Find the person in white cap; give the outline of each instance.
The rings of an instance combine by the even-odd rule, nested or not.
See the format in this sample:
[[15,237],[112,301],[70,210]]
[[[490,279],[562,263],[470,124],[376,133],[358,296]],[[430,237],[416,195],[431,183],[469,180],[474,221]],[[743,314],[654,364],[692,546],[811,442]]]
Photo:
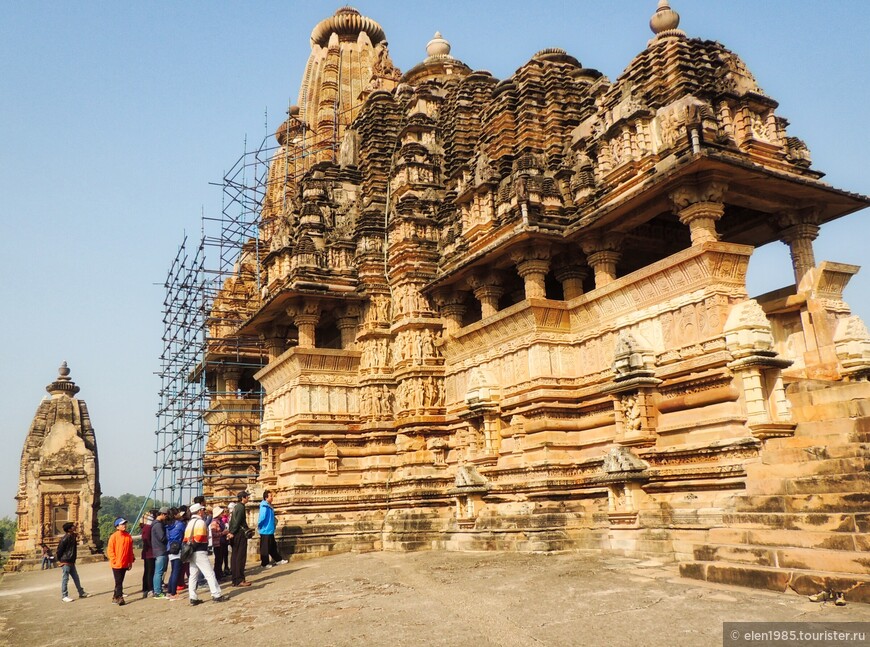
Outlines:
[[183,543],[192,545],[192,552],[190,560],[189,601],[191,605],[197,605],[203,602],[198,597],[196,591],[196,584],[200,571],[204,576],[207,582],[214,602],[222,602],[227,600],[222,594],[213,569],[208,558],[208,527],[203,516],[204,507],[199,503],[195,503],[188,509],[191,516],[184,533]]

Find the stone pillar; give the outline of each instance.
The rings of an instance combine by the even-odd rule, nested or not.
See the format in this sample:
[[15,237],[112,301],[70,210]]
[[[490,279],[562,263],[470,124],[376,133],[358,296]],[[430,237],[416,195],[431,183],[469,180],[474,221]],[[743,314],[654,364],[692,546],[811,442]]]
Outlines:
[[285,336],[278,327],[273,327],[269,332],[260,336],[265,345],[269,362],[271,362],[278,358],[286,349],[286,343]]
[[820,230],[815,212],[811,210],[800,212],[792,212],[780,215],[777,219],[780,229],[781,240],[789,246],[795,278],[796,285],[799,285],[806,272],[816,266],[812,242],[817,238]]
[[298,347],[303,348],[313,348],[316,346],[315,341],[315,334],[316,326],[320,318],[320,309],[319,304],[313,303],[307,303],[300,307],[291,307],[287,309],[287,313],[290,317],[296,326],[298,331]]
[[616,279],[616,267],[621,257],[620,249],[623,237],[621,233],[612,232],[612,233],[594,235],[581,242],[581,246],[587,257],[587,262],[594,272],[596,290],[607,285]]
[[487,274],[479,274],[473,275],[466,280],[473,289],[473,295],[481,302],[481,311],[483,319],[493,315],[498,312],[498,304],[499,300],[505,291],[500,277],[493,273]]
[[448,334],[453,335],[462,327],[462,323],[467,307],[465,303],[464,292],[450,289],[441,289],[433,295],[434,300],[439,309],[441,315],[445,322],[445,329]]
[[352,350],[355,345],[358,323],[359,309],[354,306],[347,306],[344,310],[341,316],[336,318],[336,325],[340,332],[341,336],[341,348],[348,350]]
[[237,368],[226,368],[223,370],[224,384],[224,388],[226,397],[235,397],[239,388],[239,381],[241,374],[241,370]]
[[564,265],[555,268],[554,272],[557,279],[562,283],[564,298],[566,300],[571,300],[583,294],[583,282],[588,274],[587,269],[577,265]]
[[525,298],[546,298],[545,278],[550,268],[550,253],[548,247],[528,247],[511,253],[511,259],[515,264],[518,274],[524,280]]
[[692,246],[719,241],[719,236],[716,230],[716,223],[724,213],[724,207],[723,198],[728,185],[724,182],[712,180],[704,180],[694,184],[687,184],[679,187],[669,194],[675,212],[681,223],[689,227]]

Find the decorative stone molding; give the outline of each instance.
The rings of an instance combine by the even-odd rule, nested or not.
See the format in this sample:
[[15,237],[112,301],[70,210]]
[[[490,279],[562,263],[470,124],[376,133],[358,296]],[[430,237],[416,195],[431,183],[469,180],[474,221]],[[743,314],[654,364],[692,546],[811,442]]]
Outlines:
[[583,294],[583,282],[588,274],[588,269],[578,264],[572,264],[565,263],[554,266],[554,274],[557,280],[562,283],[564,299],[567,301],[575,298]]

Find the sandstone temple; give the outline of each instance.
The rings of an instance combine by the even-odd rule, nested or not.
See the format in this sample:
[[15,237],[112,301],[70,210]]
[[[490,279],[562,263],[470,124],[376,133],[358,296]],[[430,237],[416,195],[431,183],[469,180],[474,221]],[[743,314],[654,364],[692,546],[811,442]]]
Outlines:
[[[280,540],[298,554],[380,550],[594,550],[678,561],[685,577],[809,593],[831,585],[852,600],[870,600],[870,478],[870,335],[842,297],[856,266],[815,259],[812,245],[826,223],[865,208],[870,198],[831,187],[811,165],[810,152],[738,56],[717,42],[686,36],[667,0],[661,0],[649,24],[654,36],[614,82],[561,49],[543,49],[503,81],[454,57],[449,42],[436,33],[421,62],[403,73],[392,62],[381,25],[344,6],[315,27],[297,101],[280,127],[258,211],[257,234],[248,238],[210,305],[205,360],[211,366],[203,487],[210,498],[231,497],[240,487],[275,490]],[[780,241],[790,248],[795,284],[765,295],[748,295],[745,275],[755,247]]]
[[80,389],[69,377],[70,371],[65,361],[60,368],[58,377],[45,388],[49,394],[39,405],[25,441],[21,459],[19,487],[16,497],[18,530],[6,570],[25,568],[38,564],[42,554],[41,545],[46,543],[53,551],[64,534],[63,526],[67,521],[77,524],[80,544],[79,561],[87,561],[89,555],[97,555],[102,559],[97,519],[100,502],[99,472],[96,441],[86,403],[75,397]]

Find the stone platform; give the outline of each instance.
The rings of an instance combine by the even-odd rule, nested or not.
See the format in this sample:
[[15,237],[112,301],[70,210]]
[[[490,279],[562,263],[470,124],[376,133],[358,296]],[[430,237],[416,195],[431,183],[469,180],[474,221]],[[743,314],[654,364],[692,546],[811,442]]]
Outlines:
[[810,603],[805,597],[710,584],[680,578],[674,565],[621,557],[604,558],[584,553],[535,554],[422,552],[407,554],[376,552],[297,561],[269,570],[249,569],[250,589],[226,588],[229,599],[225,604],[206,603],[194,608],[185,601],[141,600],[141,560],[127,576],[128,606],[111,605],[112,575],[107,564],[85,564],[79,569],[83,584],[93,597],[65,604],[60,601],[60,570],[6,574],[0,582],[0,645],[118,645],[120,636],[148,636],[148,645],[206,644],[230,639],[253,645],[459,645],[492,646],[641,645],[704,646],[722,644],[722,626],[725,621],[870,622],[870,606],[852,603],[844,607]]

